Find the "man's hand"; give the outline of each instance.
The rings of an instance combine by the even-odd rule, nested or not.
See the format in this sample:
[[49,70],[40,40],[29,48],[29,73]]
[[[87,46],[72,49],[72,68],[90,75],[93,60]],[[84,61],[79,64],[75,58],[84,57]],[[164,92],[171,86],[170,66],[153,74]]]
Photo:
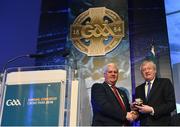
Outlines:
[[138,110],[138,108],[134,106],[138,103],[134,102],[129,104],[131,105],[130,106],[131,110],[136,111]]
[[130,111],[132,112],[127,112],[126,119],[131,122],[132,122],[138,118],[139,116],[139,114],[135,111]]
[[134,121],[131,113],[129,112],[127,112],[126,119],[131,122],[133,122]]
[[139,117],[139,113],[136,111],[131,111],[130,113],[132,114],[133,120],[135,120]]
[[154,113],[154,111],[153,107],[146,105],[144,105],[140,106],[136,105],[134,106],[139,109],[137,110],[142,113]]

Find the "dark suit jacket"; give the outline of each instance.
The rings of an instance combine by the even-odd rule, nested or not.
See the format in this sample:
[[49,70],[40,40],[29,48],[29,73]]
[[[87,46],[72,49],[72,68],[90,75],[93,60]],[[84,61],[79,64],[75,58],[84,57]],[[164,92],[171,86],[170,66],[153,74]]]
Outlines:
[[157,78],[155,79],[150,92],[148,100],[146,99],[145,94],[145,83],[142,84],[136,88],[136,98],[141,98],[146,106],[147,105],[148,105],[153,107],[154,111],[154,115],[146,114],[140,114],[140,124],[143,125],[169,125],[170,123],[171,112],[176,108],[175,101],[174,89],[172,84],[170,80],[165,78]]
[[172,116],[171,121],[171,126],[180,126],[180,113],[177,114]]
[[[104,82],[103,84],[97,83],[96,83],[92,86],[91,93],[91,100],[93,111],[93,120],[92,125],[95,126],[114,126],[118,125],[120,126],[125,124],[126,122],[126,125],[130,125],[129,124],[126,119],[126,116],[127,112],[123,112],[121,107],[116,98],[113,92],[109,86]],[[130,111],[130,108],[129,101],[125,92],[119,89],[118,90],[126,106],[127,111]]]

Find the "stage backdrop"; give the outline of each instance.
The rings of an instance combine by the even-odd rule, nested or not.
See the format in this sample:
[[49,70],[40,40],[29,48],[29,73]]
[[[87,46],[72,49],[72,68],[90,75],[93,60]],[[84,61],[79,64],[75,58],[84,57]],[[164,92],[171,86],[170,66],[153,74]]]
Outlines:
[[167,30],[166,22],[166,18],[164,6],[164,1],[162,0],[156,1],[146,0],[148,1],[138,0],[140,1],[133,0],[129,6],[131,9],[129,12],[129,20],[133,22],[130,23],[130,28],[131,56],[131,61],[133,69],[132,73],[132,77],[135,77],[132,82],[137,86],[144,82],[139,69],[140,65],[143,60],[148,58],[149,59],[154,60],[157,65],[158,76],[160,77],[169,78],[172,82],[172,77],[170,59],[169,44]]
[[180,23],[179,18],[180,20],[180,2],[177,1],[179,0],[165,0],[166,19],[167,20],[168,34],[169,42],[170,46],[171,60],[173,75],[174,86],[175,88],[176,100],[177,112],[180,113],[180,91],[179,93],[180,87],[180,42],[179,44],[180,36],[180,26],[179,28]]
[[80,98],[79,118],[79,125],[91,125],[92,114],[90,100],[91,93],[90,93],[93,83],[98,82],[103,82],[103,67],[107,64],[111,62],[116,63],[119,69],[119,79],[116,86],[121,87],[129,94],[129,98],[131,101],[131,74],[130,63],[129,40],[128,15],[128,5],[127,0],[111,0],[111,2],[102,0],[90,1],[78,0],[74,0],[69,3],[70,8],[69,19],[69,35],[68,39],[71,51],[70,58],[74,64],[73,63],[74,68],[80,72]]

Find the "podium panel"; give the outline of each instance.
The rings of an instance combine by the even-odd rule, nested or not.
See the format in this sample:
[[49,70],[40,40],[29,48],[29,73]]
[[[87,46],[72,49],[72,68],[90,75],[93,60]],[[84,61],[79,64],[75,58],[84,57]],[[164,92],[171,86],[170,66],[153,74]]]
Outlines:
[[63,119],[63,116],[59,115],[60,110],[64,107],[61,103],[60,105],[61,100],[61,96],[59,93],[63,92],[62,91],[61,87],[62,83],[48,83],[44,84],[38,83],[40,84],[34,84],[14,85],[8,85],[6,88],[6,93],[4,101],[4,105],[3,109],[2,120],[1,125],[4,126],[57,126],[58,124],[64,122],[62,121],[59,122],[59,120]]
[[[28,68],[24,67],[8,69],[5,74],[3,81],[3,93],[1,105],[2,105],[1,110],[1,125],[4,126],[62,126],[67,125],[71,122],[69,114],[71,113],[70,108],[70,103],[71,95],[68,84],[71,84],[71,76],[69,68],[64,66],[60,66],[56,67],[49,66],[43,67]],[[67,81],[68,78],[68,83]]]

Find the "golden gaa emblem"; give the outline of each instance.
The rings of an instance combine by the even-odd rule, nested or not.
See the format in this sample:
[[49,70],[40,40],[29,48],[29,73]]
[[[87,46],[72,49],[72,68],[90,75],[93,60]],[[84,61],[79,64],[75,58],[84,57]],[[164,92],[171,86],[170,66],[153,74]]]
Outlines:
[[79,15],[71,26],[70,31],[70,35],[74,46],[80,51],[88,55],[89,56],[97,56],[104,55],[109,52],[113,50],[121,41],[124,36],[124,22],[116,13],[111,10],[104,7],[99,7],[97,8],[91,8],[84,12]]

